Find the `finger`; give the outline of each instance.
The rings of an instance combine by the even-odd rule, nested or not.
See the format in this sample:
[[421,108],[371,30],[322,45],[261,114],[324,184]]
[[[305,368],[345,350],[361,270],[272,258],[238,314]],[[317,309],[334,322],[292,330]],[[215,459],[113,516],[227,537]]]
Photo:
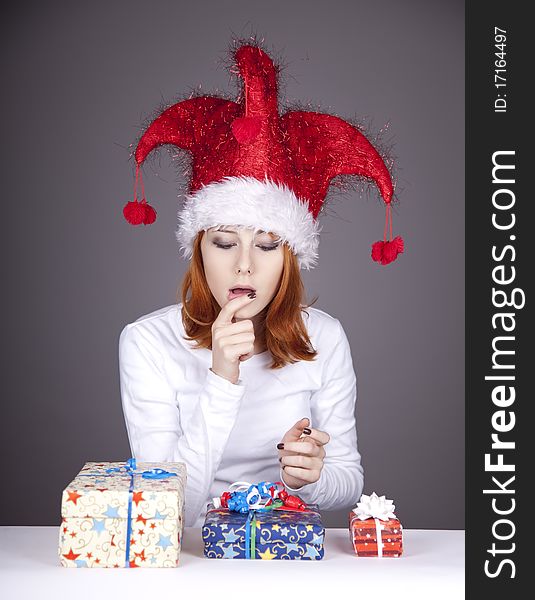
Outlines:
[[289,431],[284,436],[287,440],[292,438],[295,440],[299,439],[302,434],[304,430],[308,428],[310,423],[310,419],[308,417],[304,417],[295,423]]
[[318,481],[320,477],[320,471],[316,470],[312,470],[296,467],[288,466],[284,468],[284,473],[301,480],[311,483]]
[[235,323],[226,323],[217,325],[215,321],[214,324],[212,334],[213,339],[217,339],[220,337],[226,337],[230,335],[234,335],[239,333],[250,332],[254,332],[254,327],[252,322],[249,318]]
[[254,343],[255,339],[255,334],[249,331],[233,334],[227,336],[223,339],[221,339],[220,344],[221,347],[225,347],[227,345],[232,345],[244,343]]
[[244,357],[249,354],[254,355],[254,348],[251,352],[251,345],[250,341],[245,343],[237,344],[225,346],[224,350],[224,354],[227,359],[233,361],[238,361],[243,355]]
[[248,332],[229,336],[220,342],[220,346],[224,352],[227,347],[232,351],[238,348],[245,348],[245,351],[240,351],[237,357],[240,363],[250,359],[254,354],[254,344],[255,338],[254,333]]
[[283,456],[280,462],[283,467],[289,466],[312,470],[320,470],[323,466],[323,460],[318,457],[313,457],[301,455],[291,455],[287,456]]
[[284,442],[283,446],[281,449],[280,444],[277,446],[279,450],[284,450],[284,455],[287,455],[288,451],[290,453],[301,454],[311,456],[320,456],[320,446],[313,442],[301,441],[296,441],[294,442]]
[[304,433],[305,439],[309,438],[313,440],[322,446],[330,442],[330,435],[327,433],[317,429],[309,428],[310,434]]
[[222,307],[220,312],[214,323],[218,323],[218,325],[226,324],[230,324],[236,312],[241,308],[253,302],[255,298],[250,298],[247,294],[243,294],[231,300],[226,304]]
[[[323,459],[326,455],[325,447],[314,442],[317,448],[317,454],[314,455],[318,456]],[[303,440],[306,441],[306,440],[307,439]]]

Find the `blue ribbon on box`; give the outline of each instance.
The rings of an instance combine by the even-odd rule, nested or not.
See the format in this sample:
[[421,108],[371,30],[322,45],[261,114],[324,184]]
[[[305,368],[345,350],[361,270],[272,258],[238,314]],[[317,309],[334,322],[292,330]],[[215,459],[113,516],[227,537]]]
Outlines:
[[117,467],[106,469],[106,474],[100,473],[87,473],[77,475],[79,476],[112,476],[125,472],[130,478],[128,505],[127,528],[125,568],[130,568],[130,543],[132,531],[132,506],[134,486],[134,479],[135,475],[140,475],[146,479],[163,479],[178,475],[160,468],[156,468],[144,471],[136,471],[137,466],[136,459],[132,457],[126,461],[125,465],[121,467]]
[[259,483],[249,485],[248,490],[234,491],[231,496],[227,501],[228,509],[234,512],[238,512],[243,514],[247,513],[247,517],[245,525],[245,559],[256,559],[256,513],[270,511],[282,506],[283,502],[270,494],[270,488],[277,487],[276,483],[263,481]]

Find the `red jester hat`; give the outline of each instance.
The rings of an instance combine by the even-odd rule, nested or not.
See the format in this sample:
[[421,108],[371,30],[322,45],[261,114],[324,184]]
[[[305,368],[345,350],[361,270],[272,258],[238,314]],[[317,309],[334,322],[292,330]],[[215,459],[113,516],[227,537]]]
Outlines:
[[[200,96],[180,101],[164,111],[150,124],[141,137],[134,154],[136,165],[136,183],[133,200],[124,206],[124,217],[133,225],[154,223],[157,213],[147,202],[142,191],[138,201],[138,194],[143,188],[140,167],[153,149],[169,143],[191,154],[191,175],[188,194],[183,208],[179,213],[179,225],[176,235],[185,258],[191,258],[193,242],[198,232],[220,225],[252,227],[277,234],[288,244],[296,255],[301,268],[312,269],[317,263],[320,227],[318,219],[332,179],[340,175],[355,175],[374,181],[386,205],[384,239],[372,245],[372,259],[384,265],[392,262],[403,249],[402,237],[392,238],[391,206],[393,186],[389,172],[379,153],[358,129],[339,117],[321,113],[296,110],[278,114],[277,69],[266,52],[257,46],[248,44],[234,50],[234,62],[244,86],[236,102],[215,96]],[[387,241],[388,224],[391,233]]]

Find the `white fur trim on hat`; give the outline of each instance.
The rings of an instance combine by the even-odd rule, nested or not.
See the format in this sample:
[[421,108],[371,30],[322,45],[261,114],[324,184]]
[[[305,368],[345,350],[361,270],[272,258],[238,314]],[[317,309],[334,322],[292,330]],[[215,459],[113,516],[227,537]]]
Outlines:
[[311,269],[317,265],[320,227],[308,207],[308,203],[299,199],[287,186],[270,181],[267,177],[262,181],[252,177],[226,177],[221,181],[208,184],[190,195],[186,196],[185,205],[178,213],[179,225],[176,236],[185,258],[191,259],[194,239],[199,231],[222,225],[252,227],[277,234],[288,244],[297,257],[300,268]]

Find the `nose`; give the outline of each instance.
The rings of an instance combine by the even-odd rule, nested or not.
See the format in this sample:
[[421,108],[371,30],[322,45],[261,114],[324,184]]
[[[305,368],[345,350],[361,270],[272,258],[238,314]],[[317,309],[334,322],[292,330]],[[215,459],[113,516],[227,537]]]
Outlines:
[[253,253],[250,244],[243,244],[240,251],[238,255],[237,264],[237,272],[243,273],[246,272],[251,273],[252,267]]

